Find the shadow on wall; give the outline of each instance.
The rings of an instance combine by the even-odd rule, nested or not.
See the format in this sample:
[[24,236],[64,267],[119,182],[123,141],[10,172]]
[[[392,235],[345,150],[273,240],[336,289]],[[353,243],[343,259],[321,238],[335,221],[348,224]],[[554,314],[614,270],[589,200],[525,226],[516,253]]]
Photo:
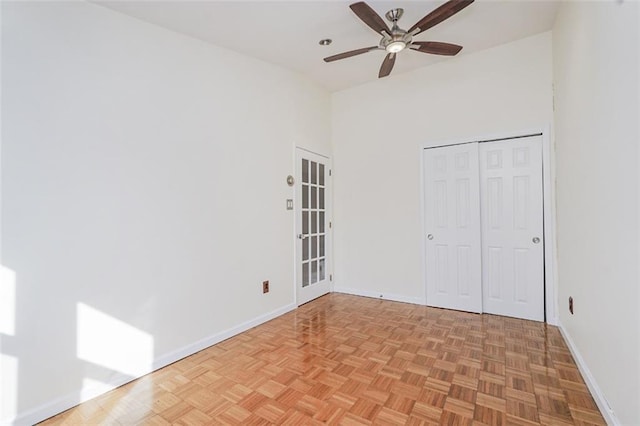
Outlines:
[[[153,336],[81,302],[77,302],[75,310],[75,347],[72,354],[78,364],[77,371],[82,373],[75,378],[78,382],[73,388],[79,390],[75,402],[84,401],[114,388],[120,384],[146,374],[152,370],[154,355],[154,341]],[[19,415],[34,408],[22,406],[19,395],[28,391],[21,388],[21,372],[26,366],[20,364],[18,345],[20,340],[32,338],[32,336],[18,336],[16,332],[17,280],[16,272],[4,266],[0,267],[0,424],[5,425],[20,422]],[[46,364],[46,352],[39,359]],[[56,366],[50,366],[51,371],[55,371]],[[107,383],[104,378],[117,383]],[[69,396],[62,394],[62,399]]]

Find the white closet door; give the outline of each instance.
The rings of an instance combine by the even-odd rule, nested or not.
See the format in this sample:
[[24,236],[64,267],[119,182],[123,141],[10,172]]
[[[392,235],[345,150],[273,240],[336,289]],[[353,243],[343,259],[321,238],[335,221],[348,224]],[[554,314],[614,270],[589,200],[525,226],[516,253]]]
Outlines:
[[425,229],[427,234],[426,247],[426,255],[427,305],[473,312],[482,312],[480,223],[478,152],[478,143],[471,143],[461,145],[424,149],[425,187]]
[[483,311],[489,313],[540,321],[544,321],[543,211],[543,195],[541,135],[525,138],[483,143],[479,146],[482,227],[483,291]]

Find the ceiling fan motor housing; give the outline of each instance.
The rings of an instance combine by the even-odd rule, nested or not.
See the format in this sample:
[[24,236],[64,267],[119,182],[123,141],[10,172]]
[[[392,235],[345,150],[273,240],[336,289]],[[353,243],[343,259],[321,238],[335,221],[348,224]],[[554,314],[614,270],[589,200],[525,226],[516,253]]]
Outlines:
[[397,18],[402,15],[402,9],[395,9],[386,13],[387,18],[393,11],[401,11],[394,22],[392,30],[390,35],[384,35],[380,42],[380,46],[390,53],[396,53],[404,49],[412,42],[412,38],[411,34],[404,30],[398,27],[397,22]]

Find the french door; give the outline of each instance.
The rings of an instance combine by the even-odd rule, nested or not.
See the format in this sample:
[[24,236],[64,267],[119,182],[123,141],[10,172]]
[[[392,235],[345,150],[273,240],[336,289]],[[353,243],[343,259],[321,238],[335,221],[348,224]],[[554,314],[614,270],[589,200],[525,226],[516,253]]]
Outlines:
[[300,305],[328,293],[330,289],[330,276],[329,272],[331,258],[330,254],[330,213],[330,159],[299,148],[296,151],[296,290],[296,303]]
[[476,312],[483,312],[540,321],[544,321],[544,299],[542,159],[541,135],[523,138],[431,148],[424,151],[426,255],[427,305]]

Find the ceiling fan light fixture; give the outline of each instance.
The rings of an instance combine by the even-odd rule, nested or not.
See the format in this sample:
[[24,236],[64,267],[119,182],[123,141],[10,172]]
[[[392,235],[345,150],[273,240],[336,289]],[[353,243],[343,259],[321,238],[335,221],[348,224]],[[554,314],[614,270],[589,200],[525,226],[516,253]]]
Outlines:
[[401,51],[406,48],[406,43],[403,41],[393,41],[387,45],[385,49],[387,52],[392,53],[397,53]]

